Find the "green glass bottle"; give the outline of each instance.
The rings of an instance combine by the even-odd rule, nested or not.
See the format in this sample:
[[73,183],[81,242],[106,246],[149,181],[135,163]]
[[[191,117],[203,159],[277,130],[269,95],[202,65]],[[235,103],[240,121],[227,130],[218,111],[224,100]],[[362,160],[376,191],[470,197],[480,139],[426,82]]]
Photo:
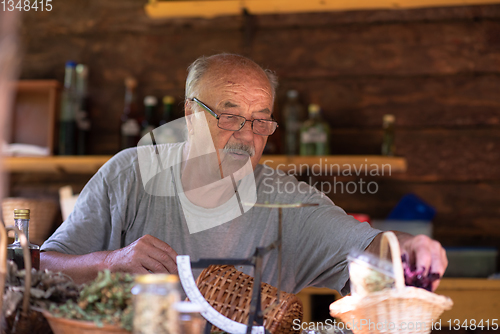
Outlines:
[[295,155],[299,153],[300,133],[300,128],[305,118],[305,111],[303,107],[298,100],[298,92],[295,90],[289,90],[287,93],[287,101],[283,108],[283,114],[285,129],[285,153],[288,155]]
[[154,120],[155,108],[156,110],[157,104],[157,98],[154,96],[147,96],[144,98],[145,116],[145,117],[142,122],[141,127],[141,137],[143,137],[149,133],[149,132],[154,130],[156,127]]
[[308,110],[309,114],[309,118],[302,126],[300,132],[300,155],[329,155],[329,143],[330,129],[328,124],[320,117],[320,107],[315,104],[310,104]]
[[66,62],[65,71],[64,88],[61,94],[61,104],[59,120],[59,142],[58,151],[59,155],[76,155],[76,113],[78,108],[76,90],[76,63],[72,61]]
[[88,154],[88,146],[91,124],[89,108],[89,102],[87,78],[88,78],[88,66],[79,63],[76,67],[76,89],[78,101],[77,105],[78,107],[76,111],[76,130],[77,134],[76,153],[79,155],[83,155]]
[[168,123],[173,120],[174,120],[174,102],[175,100],[173,96],[168,95],[163,97],[163,111],[162,116],[159,123],[160,126]]
[[387,156],[395,156],[395,152],[394,137],[395,139],[394,131],[394,127],[395,119],[394,115],[388,114],[383,116],[383,139],[381,151],[382,155]]

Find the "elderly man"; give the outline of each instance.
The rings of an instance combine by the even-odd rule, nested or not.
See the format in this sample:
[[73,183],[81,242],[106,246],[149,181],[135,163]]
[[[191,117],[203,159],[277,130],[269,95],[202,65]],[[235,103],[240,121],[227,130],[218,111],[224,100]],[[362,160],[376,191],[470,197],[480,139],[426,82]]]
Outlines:
[[[94,278],[99,270],[124,271],[134,273],[176,273],[176,254],[186,254],[194,258],[208,258],[225,257],[242,258],[251,256],[257,246],[266,246],[277,238],[277,213],[266,208],[248,206],[245,202],[256,203],[318,203],[316,207],[284,210],[283,231],[282,286],[284,290],[295,293],[307,286],[325,286],[345,293],[349,291],[346,255],[353,249],[373,249],[376,253],[380,240],[380,231],[372,229],[368,224],[355,221],[320,192],[295,178],[281,174],[264,165],[258,164],[268,137],[278,126],[272,117],[276,83],[275,77],[250,60],[239,55],[221,54],[198,59],[190,66],[186,86],[185,109],[188,141],[180,143],[155,145],[155,149],[135,148],[122,151],[101,168],[82,191],[72,214],[42,247],[41,268],[65,272],[80,283]],[[424,236],[412,236],[400,233],[398,237],[403,251],[417,267],[442,275],[447,265],[446,255],[440,244]],[[263,281],[277,286],[277,255],[272,253],[263,260]],[[281,183],[293,183],[296,192],[290,193],[268,190]],[[151,165],[144,167],[143,160],[153,161],[156,153],[160,173],[148,174],[147,170],[155,170]],[[238,267],[244,272],[251,269]]]

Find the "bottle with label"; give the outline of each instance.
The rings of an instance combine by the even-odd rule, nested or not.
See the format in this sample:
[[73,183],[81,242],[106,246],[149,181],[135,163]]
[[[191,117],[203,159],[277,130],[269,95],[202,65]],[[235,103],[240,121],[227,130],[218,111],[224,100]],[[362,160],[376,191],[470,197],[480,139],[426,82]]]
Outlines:
[[61,97],[61,105],[59,123],[59,155],[76,155],[76,112],[78,107],[77,103],[76,88],[76,71],[75,73],[76,63],[72,61],[67,61],[65,68],[64,88]]
[[[14,219],[15,225],[19,230],[23,232],[26,237],[31,257],[31,262],[32,268],[39,270],[40,264],[40,250],[39,246],[29,243],[29,233],[30,211],[29,209],[14,209]],[[13,261],[17,266],[20,271],[25,268],[22,246],[17,232],[15,236],[15,241],[11,244],[7,246],[7,259]]]
[[88,72],[88,66],[79,63],[76,67],[76,91],[78,103],[77,104],[76,118],[77,138],[76,144],[77,148],[76,149],[78,155],[83,155],[88,154],[88,142],[91,125],[89,107],[88,86],[87,82]]
[[308,110],[309,114],[309,118],[302,126],[300,130],[300,155],[329,155],[329,143],[330,129],[328,124],[320,117],[320,107],[315,104],[310,104]]
[[303,107],[298,100],[298,92],[295,90],[289,90],[287,93],[287,101],[284,106],[283,111],[283,116],[285,127],[285,154],[290,155],[296,155],[299,153],[300,139],[300,128],[302,124],[305,119],[305,111]]
[[395,136],[394,131],[394,127],[395,119],[394,115],[388,114],[383,116],[383,140],[381,150],[382,155],[387,156],[395,156],[395,147],[394,140]]
[[160,126],[165,124],[173,120],[174,120],[174,101],[175,101],[174,97],[170,96],[164,96],[163,99],[163,109],[162,116],[159,123]]
[[140,124],[141,124],[139,116],[135,90],[137,86],[137,81],[133,78],[127,78],[125,81],[126,92],[125,93],[125,102],[124,111],[121,117],[120,139],[121,137],[120,149],[124,149],[136,146],[140,138],[140,130],[141,132]]
[[156,108],[157,104],[157,98],[153,96],[147,96],[144,98],[145,116],[145,117],[141,125],[141,138],[146,135],[151,131],[155,129],[154,118],[154,112]]

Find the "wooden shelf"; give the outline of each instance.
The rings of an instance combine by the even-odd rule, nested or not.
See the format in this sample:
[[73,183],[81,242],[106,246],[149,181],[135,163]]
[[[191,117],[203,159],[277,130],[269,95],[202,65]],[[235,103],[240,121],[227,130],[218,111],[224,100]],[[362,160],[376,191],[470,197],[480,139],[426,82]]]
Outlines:
[[[261,158],[261,163],[265,163],[271,167],[285,171],[307,172],[307,168],[308,170],[317,174],[324,173],[331,175],[331,172],[342,172],[350,169],[352,175],[356,175],[356,171],[361,171],[361,175],[365,175],[366,171],[384,171],[384,175],[389,175],[388,170],[392,173],[405,172],[407,167],[405,159],[400,157],[364,156],[298,156],[268,155]],[[112,157],[110,156],[51,156],[49,157],[8,157],[4,158],[4,171],[10,172],[68,173],[85,174],[93,174],[107,161]]]
[[101,166],[111,158],[111,156],[51,156],[49,157],[5,157],[3,162],[5,171],[10,172],[21,172],[56,173],[94,174]]
[[459,1],[455,0],[361,0],[357,1],[319,0],[311,0],[307,1],[299,0],[225,0],[171,1],[162,1],[150,0],[145,7],[145,11],[149,17],[158,19],[191,17],[213,18],[218,16],[239,15],[246,9],[249,13],[254,15],[271,14],[279,14],[355,10],[392,9],[400,9],[424,7],[434,7],[468,5],[476,5],[498,3],[498,0],[463,0]]

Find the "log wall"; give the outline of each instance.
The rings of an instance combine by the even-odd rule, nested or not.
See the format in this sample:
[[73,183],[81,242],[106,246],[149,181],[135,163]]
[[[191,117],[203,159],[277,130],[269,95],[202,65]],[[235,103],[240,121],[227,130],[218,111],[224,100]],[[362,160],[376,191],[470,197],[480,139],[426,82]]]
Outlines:
[[[288,89],[298,89],[303,103],[319,103],[332,129],[331,145],[333,154],[378,154],[380,150],[382,116],[389,112],[396,116],[397,154],[408,159],[408,173],[383,178],[367,177],[365,181],[376,181],[379,186],[377,194],[330,194],[333,200],[350,212],[365,212],[376,218],[384,218],[404,193],[413,192],[435,207],[438,213],[434,222],[436,238],[448,246],[467,245],[500,247],[500,5],[402,10],[385,10],[279,15],[225,17],[213,19],[182,19],[154,21],[146,17],[143,8],[144,0],[68,0],[55,3],[52,12],[30,12],[24,16],[22,31],[25,47],[21,79],[63,79],[64,62],[69,59],[88,64],[90,69],[90,92],[92,103],[92,154],[112,154],[117,152],[119,118],[123,108],[124,78],[131,75],[139,80],[139,96],[172,94],[179,100],[177,113],[182,116],[182,102],[186,67],[199,56],[222,52],[232,52],[248,55],[265,67],[275,70],[280,79],[275,115],[280,120],[280,108]],[[55,195],[58,185],[72,181],[71,175],[54,180],[47,176],[11,175],[12,195],[43,193]],[[277,153],[281,150],[280,132],[271,139]],[[330,183],[335,176],[325,175],[313,179]],[[337,177],[345,182],[360,179],[355,177]],[[86,180],[76,179],[76,191]]]

